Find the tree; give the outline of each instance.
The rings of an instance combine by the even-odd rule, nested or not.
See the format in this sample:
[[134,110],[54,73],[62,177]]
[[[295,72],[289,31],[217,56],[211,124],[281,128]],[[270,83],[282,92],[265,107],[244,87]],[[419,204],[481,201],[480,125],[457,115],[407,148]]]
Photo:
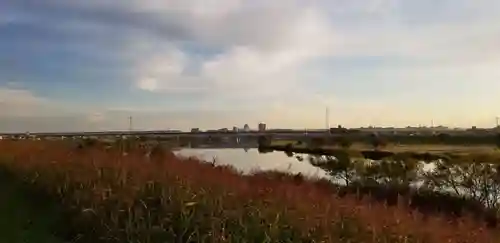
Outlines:
[[353,161],[351,157],[347,151],[342,151],[338,150],[333,156],[309,156],[309,163],[314,166],[322,169],[326,171],[332,178],[336,180],[340,180],[344,182],[347,187],[357,178],[358,161]]

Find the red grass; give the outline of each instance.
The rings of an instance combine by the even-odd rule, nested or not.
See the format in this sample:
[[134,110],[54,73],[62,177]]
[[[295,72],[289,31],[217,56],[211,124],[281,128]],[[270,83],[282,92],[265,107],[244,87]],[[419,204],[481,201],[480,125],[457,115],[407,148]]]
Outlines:
[[[463,218],[457,223],[449,223],[443,218],[435,216],[424,220],[422,215],[403,205],[396,207],[390,207],[367,200],[357,200],[352,197],[339,198],[332,193],[326,181],[309,181],[275,172],[262,172],[247,176],[243,176],[230,167],[217,167],[207,163],[201,163],[195,159],[179,159],[169,152],[162,158],[146,159],[141,153],[130,153],[126,157],[116,152],[109,152],[96,148],[87,148],[82,150],[70,149],[67,144],[53,142],[9,141],[1,141],[0,146],[0,155],[11,158],[15,163],[3,164],[21,176],[28,176],[32,179],[34,174],[40,177],[39,182],[54,195],[59,190],[63,191],[60,196],[65,206],[75,205],[81,209],[88,207],[98,212],[99,222],[115,222],[115,228],[119,228],[121,223],[113,221],[112,216],[124,208],[131,208],[137,200],[147,201],[144,193],[155,189],[153,185],[159,185],[160,192],[151,194],[162,200],[162,215],[167,215],[178,210],[185,210],[184,204],[191,202],[205,205],[203,215],[213,215],[211,219],[205,218],[201,225],[209,225],[211,221],[225,222],[231,218],[249,221],[248,217],[255,217],[270,222],[279,217],[302,235],[302,240],[288,239],[292,242],[302,242],[309,237],[312,242],[343,242],[341,237],[357,242],[496,242],[497,232],[485,229],[482,225],[467,218]],[[217,238],[212,237],[210,242],[246,242],[241,239],[249,236],[243,233],[239,236],[225,234],[224,227],[209,226],[221,231]],[[98,232],[114,233],[116,237],[126,237],[116,231],[107,231],[102,229]],[[61,189],[62,185],[69,187],[80,185],[81,189],[69,190]],[[147,233],[136,233],[134,237],[143,240]],[[277,223],[278,231],[283,230],[283,223]],[[246,209],[247,206],[258,207],[257,211]],[[249,216],[248,212],[258,212],[259,216]],[[275,242],[283,240],[277,236],[271,239]],[[84,220],[83,224],[94,223],[97,221]],[[266,227],[265,232],[275,232]],[[109,206],[109,202],[120,202]],[[164,202],[168,197],[172,202]],[[308,236],[309,232],[316,232]]]

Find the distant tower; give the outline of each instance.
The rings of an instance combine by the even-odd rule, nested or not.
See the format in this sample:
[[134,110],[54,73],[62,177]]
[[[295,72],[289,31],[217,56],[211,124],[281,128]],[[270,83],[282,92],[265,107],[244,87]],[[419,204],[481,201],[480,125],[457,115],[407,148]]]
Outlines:
[[499,121],[500,121],[500,117],[497,116],[496,119],[496,127],[499,127],[500,126]]
[[266,130],[266,124],[261,122],[261,123],[258,124],[258,131],[261,132],[265,132]]
[[326,107],[325,116],[325,124],[327,131],[330,127],[329,120],[329,109],[330,108]]
[[133,125],[132,121],[133,123],[132,118],[133,120],[132,116],[129,116],[129,131],[132,131],[132,123]]

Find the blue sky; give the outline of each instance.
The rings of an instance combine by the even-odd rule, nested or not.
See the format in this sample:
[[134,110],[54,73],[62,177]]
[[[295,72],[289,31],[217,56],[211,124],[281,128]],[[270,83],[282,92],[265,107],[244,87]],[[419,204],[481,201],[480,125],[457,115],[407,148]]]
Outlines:
[[330,107],[331,123],[352,127],[373,125],[400,126],[436,123],[451,126],[473,126],[491,127],[500,113],[500,11],[500,2],[495,0],[444,0],[440,1],[370,0],[267,1],[261,0],[133,0],[115,1],[107,0],[65,1],[61,0],[25,1],[5,0],[0,3],[0,131],[38,131],[126,129],[128,115],[133,115],[135,129],[187,129],[191,127],[212,128],[266,122],[271,127],[324,127],[325,106]]

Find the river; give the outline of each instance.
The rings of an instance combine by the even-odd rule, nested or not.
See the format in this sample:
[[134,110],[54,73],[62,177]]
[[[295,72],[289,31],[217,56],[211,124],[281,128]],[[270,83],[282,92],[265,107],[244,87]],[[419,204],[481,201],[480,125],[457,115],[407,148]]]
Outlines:
[[[289,156],[283,152],[259,153],[258,149],[226,148],[183,148],[175,152],[180,157],[196,157],[202,160],[210,162],[214,160],[219,165],[230,165],[244,173],[255,171],[266,171],[273,170],[292,173],[301,173],[306,176],[329,179],[332,183],[342,186],[349,185],[358,188],[357,193],[363,192],[368,195],[378,195],[378,200],[389,200],[398,189],[408,186],[414,189],[421,188],[425,193],[416,193],[405,192],[404,196],[421,203],[423,208],[437,208],[434,210],[442,210],[451,204],[458,205],[472,214],[485,212],[490,209],[498,213],[500,202],[500,165],[488,163],[462,163],[448,162],[441,160],[426,163],[422,161],[414,163],[410,161],[354,161],[346,164],[344,159],[336,159],[331,157],[300,155]],[[470,204],[480,208],[465,209],[465,206]],[[365,164],[360,166],[359,162]],[[467,198],[467,202],[462,199]]]
[[304,161],[300,161],[294,156],[289,158],[284,152],[259,153],[258,149],[235,149],[231,148],[225,149],[206,149],[184,148],[175,152],[178,156],[189,157],[193,156],[205,161],[212,161],[215,159],[216,163],[220,165],[229,165],[233,166],[238,170],[244,173],[248,173],[256,170],[261,171],[274,170],[293,173],[301,173],[306,176],[327,178],[327,172],[308,163],[306,156]]

